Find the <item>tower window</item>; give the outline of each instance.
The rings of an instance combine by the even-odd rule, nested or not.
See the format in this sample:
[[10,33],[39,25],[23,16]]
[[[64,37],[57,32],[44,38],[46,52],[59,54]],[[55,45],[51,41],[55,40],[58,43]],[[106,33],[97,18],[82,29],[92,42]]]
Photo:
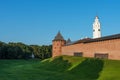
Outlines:
[[92,31],[95,32],[95,30]]
[[97,30],[100,31],[100,29]]

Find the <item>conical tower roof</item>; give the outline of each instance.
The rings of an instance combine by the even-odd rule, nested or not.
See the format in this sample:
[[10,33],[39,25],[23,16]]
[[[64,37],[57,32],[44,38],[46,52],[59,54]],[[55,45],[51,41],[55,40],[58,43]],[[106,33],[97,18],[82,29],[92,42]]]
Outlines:
[[53,41],[64,40],[63,36],[61,35],[60,30],[57,35],[55,37]]
[[71,43],[70,37],[69,39],[68,37],[67,43]]

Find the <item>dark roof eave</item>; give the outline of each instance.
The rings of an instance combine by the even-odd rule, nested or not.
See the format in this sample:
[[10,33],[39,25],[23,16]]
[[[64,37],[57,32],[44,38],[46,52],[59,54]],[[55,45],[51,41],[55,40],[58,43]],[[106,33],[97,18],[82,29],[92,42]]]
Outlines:
[[114,34],[116,35],[112,35],[99,38],[93,39],[83,40],[79,40],[73,44],[84,43],[88,43],[101,41],[109,40],[116,39],[120,39],[120,34]]
[[120,37],[115,37],[117,38],[113,38],[101,39],[94,39],[84,42],[85,43],[97,42],[102,41],[111,40],[116,39],[120,39]]
[[65,41],[67,40],[56,39],[58,40],[54,39],[56,40],[51,40],[54,41]]

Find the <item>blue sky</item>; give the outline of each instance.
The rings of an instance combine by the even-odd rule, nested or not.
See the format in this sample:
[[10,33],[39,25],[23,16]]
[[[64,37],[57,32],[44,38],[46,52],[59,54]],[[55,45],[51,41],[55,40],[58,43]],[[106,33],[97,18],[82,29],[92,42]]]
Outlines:
[[53,39],[59,30],[60,30],[65,39],[70,38],[71,38],[72,41],[77,40],[81,38],[83,38],[87,36],[90,37],[92,37],[92,26],[95,16],[98,15],[101,23],[102,31],[102,35],[104,36],[109,35],[116,34],[120,33],[120,0],[0,0],[0,41],[7,42],[22,42],[26,44],[32,44],[43,45],[43,44],[47,45],[51,44]]

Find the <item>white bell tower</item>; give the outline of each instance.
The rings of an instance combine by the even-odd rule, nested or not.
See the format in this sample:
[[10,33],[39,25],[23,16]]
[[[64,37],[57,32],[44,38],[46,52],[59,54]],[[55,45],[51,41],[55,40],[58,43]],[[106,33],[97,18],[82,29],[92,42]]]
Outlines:
[[101,36],[101,32],[100,23],[97,15],[95,18],[95,20],[93,24],[93,38],[100,38]]

